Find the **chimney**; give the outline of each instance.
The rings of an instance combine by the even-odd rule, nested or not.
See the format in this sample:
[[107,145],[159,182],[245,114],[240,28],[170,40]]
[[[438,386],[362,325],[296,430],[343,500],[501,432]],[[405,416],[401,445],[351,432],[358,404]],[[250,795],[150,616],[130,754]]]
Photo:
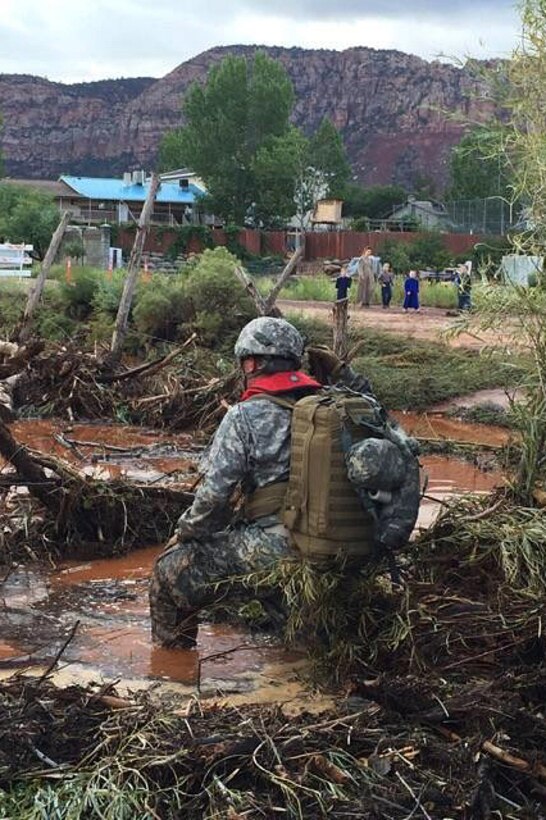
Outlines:
[[123,185],[126,186],[130,186],[132,183],[132,176],[131,172],[124,172],[123,175]]

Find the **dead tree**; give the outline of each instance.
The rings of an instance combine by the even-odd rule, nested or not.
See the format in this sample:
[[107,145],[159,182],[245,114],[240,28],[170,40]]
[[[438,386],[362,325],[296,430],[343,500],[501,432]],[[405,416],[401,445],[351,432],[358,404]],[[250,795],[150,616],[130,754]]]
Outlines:
[[258,290],[255,284],[242,267],[238,266],[235,269],[235,274],[253,301],[260,316],[271,316],[277,318],[282,318],[282,313],[275,303],[277,297],[288,278],[294,271],[303,253],[303,245],[295,251],[295,252],[285,267],[279,279],[265,299]]
[[109,358],[111,364],[119,361],[128,326],[128,318],[131,307],[140,269],[142,255],[152,213],[154,203],[160,180],[158,174],[153,174],[145,203],[141,213],[136,234],[129,261],[127,274],[122,295],[119,306],[114,330],[111,343],[111,352]]
[[54,261],[61,243],[67,226],[71,216],[71,211],[64,211],[58,226],[53,235],[34,286],[30,291],[21,323],[15,334],[17,341],[22,342],[30,336],[31,321],[35,311],[41,299],[42,295],[49,272]]
[[282,289],[285,283],[295,270],[300,259],[304,252],[304,245],[301,245],[294,253],[285,267],[279,279],[271,290],[265,302],[265,305],[267,313],[266,315],[274,315],[270,312],[275,306],[276,298]]
[[348,335],[347,331],[348,313],[348,298],[335,301],[332,312],[333,316],[333,350],[342,361],[346,361],[348,356]]

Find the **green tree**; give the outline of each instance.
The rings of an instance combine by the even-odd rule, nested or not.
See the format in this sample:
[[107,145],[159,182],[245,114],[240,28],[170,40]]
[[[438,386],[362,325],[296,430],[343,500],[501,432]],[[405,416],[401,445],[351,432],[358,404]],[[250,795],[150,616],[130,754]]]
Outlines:
[[457,146],[452,149],[450,160],[450,185],[447,192],[447,198],[451,200],[484,198],[498,196],[509,199],[512,194],[510,164],[503,150],[507,137],[506,128],[496,123],[477,127],[465,134]]
[[254,212],[255,221],[259,224],[272,227],[292,217],[296,211],[307,211],[313,205],[312,194],[304,188],[308,173],[310,149],[309,142],[299,129],[293,126],[283,135],[272,139],[259,149],[253,161],[253,169],[257,188]]
[[367,217],[371,219],[381,219],[389,216],[395,207],[404,204],[407,199],[407,192],[403,187],[395,185],[363,187],[359,185],[350,185],[346,187],[344,207],[343,212],[345,216],[354,218]]
[[343,198],[346,186],[351,174],[351,168],[346,153],[342,138],[340,134],[330,119],[324,118],[319,128],[310,141],[309,165],[322,173],[326,188],[324,196]]
[[5,182],[0,184],[0,238],[16,243],[26,242],[34,245],[34,253],[39,259],[43,259],[49,245],[53,233],[59,222],[59,211],[52,197],[42,192],[9,184]]
[[195,84],[190,88],[183,105],[186,125],[164,139],[160,149],[160,161],[163,166],[168,160],[171,167],[186,165],[203,178],[209,193],[209,207],[228,222],[242,224],[252,210],[258,194],[254,165],[255,158],[259,150],[273,139],[287,133],[294,96],[291,81],[281,64],[258,52],[251,61],[230,55],[211,70],[204,86]]

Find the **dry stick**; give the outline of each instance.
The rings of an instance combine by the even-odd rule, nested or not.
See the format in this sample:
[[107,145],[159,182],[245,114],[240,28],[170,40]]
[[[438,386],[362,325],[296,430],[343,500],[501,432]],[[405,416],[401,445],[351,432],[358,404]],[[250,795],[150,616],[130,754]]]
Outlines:
[[127,332],[128,318],[140,269],[141,259],[152,213],[154,203],[160,180],[158,174],[153,174],[145,203],[140,216],[136,235],[130,257],[127,274],[122,295],[119,306],[114,330],[111,343],[111,352],[109,358],[110,364],[118,361],[121,355],[124,340]]
[[108,383],[125,380],[142,375],[150,376],[163,368],[176,358],[187,346],[197,338],[197,333],[194,332],[184,343],[183,345],[177,348],[168,354],[159,358],[122,373],[114,374],[102,374],[97,377],[97,382]]
[[539,763],[534,764],[534,765],[523,759],[515,756],[495,745],[489,741],[484,741],[481,748],[485,752],[501,762],[506,764],[523,772],[538,776],[546,780],[546,766]]
[[52,237],[51,241],[42,264],[40,272],[36,280],[36,284],[29,294],[22,321],[16,333],[17,340],[21,342],[25,341],[29,336],[32,317],[40,301],[47,277],[55,258],[71,216],[71,211],[64,211],[60,222]]
[[265,306],[269,315],[274,315],[270,312],[275,306],[276,299],[283,287],[285,283],[296,268],[297,265],[304,252],[304,245],[301,245],[294,253],[285,267],[278,280],[268,295],[265,302]]
[[73,639],[79,626],[81,620],[77,620],[74,624],[67,638],[44,673],[40,677],[37,682],[38,686],[47,678],[58,662]]

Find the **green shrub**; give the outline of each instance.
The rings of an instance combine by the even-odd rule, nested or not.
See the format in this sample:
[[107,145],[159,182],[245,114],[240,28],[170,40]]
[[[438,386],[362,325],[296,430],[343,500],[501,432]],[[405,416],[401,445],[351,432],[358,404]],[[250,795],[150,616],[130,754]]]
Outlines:
[[22,286],[18,283],[11,281],[2,281],[0,284],[0,331],[2,338],[8,338],[15,328],[22,316],[27,299],[27,294]]
[[446,248],[442,237],[439,233],[430,232],[424,233],[419,236],[407,246],[407,251],[411,267],[419,269],[441,269],[450,264],[451,258],[451,254]]
[[[100,313],[104,313],[114,317],[116,316],[124,286],[126,275],[126,271],[122,269],[113,270],[111,278],[104,275],[99,278],[98,285],[93,300],[93,307],[95,312]],[[137,284],[136,297],[138,297],[139,284]]]
[[85,319],[90,315],[93,309],[94,299],[98,289],[103,272],[94,269],[82,267],[74,269],[71,282],[61,282],[59,290],[60,296],[60,303],[64,308],[66,315],[74,319]]
[[190,322],[193,317],[193,306],[191,300],[186,294],[186,285],[181,276],[154,275],[149,283],[141,284],[135,306],[133,310],[133,322],[138,332],[160,340],[175,340],[179,335],[181,326]]
[[199,333],[202,343],[215,348],[230,346],[244,324],[256,316],[254,305],[234,275],[234,268],[238,261],[226,248],[219,247],[213,250],[205,250],[190,267],[185,277],[187,296],[191,299],[195,312],[194,326]]

